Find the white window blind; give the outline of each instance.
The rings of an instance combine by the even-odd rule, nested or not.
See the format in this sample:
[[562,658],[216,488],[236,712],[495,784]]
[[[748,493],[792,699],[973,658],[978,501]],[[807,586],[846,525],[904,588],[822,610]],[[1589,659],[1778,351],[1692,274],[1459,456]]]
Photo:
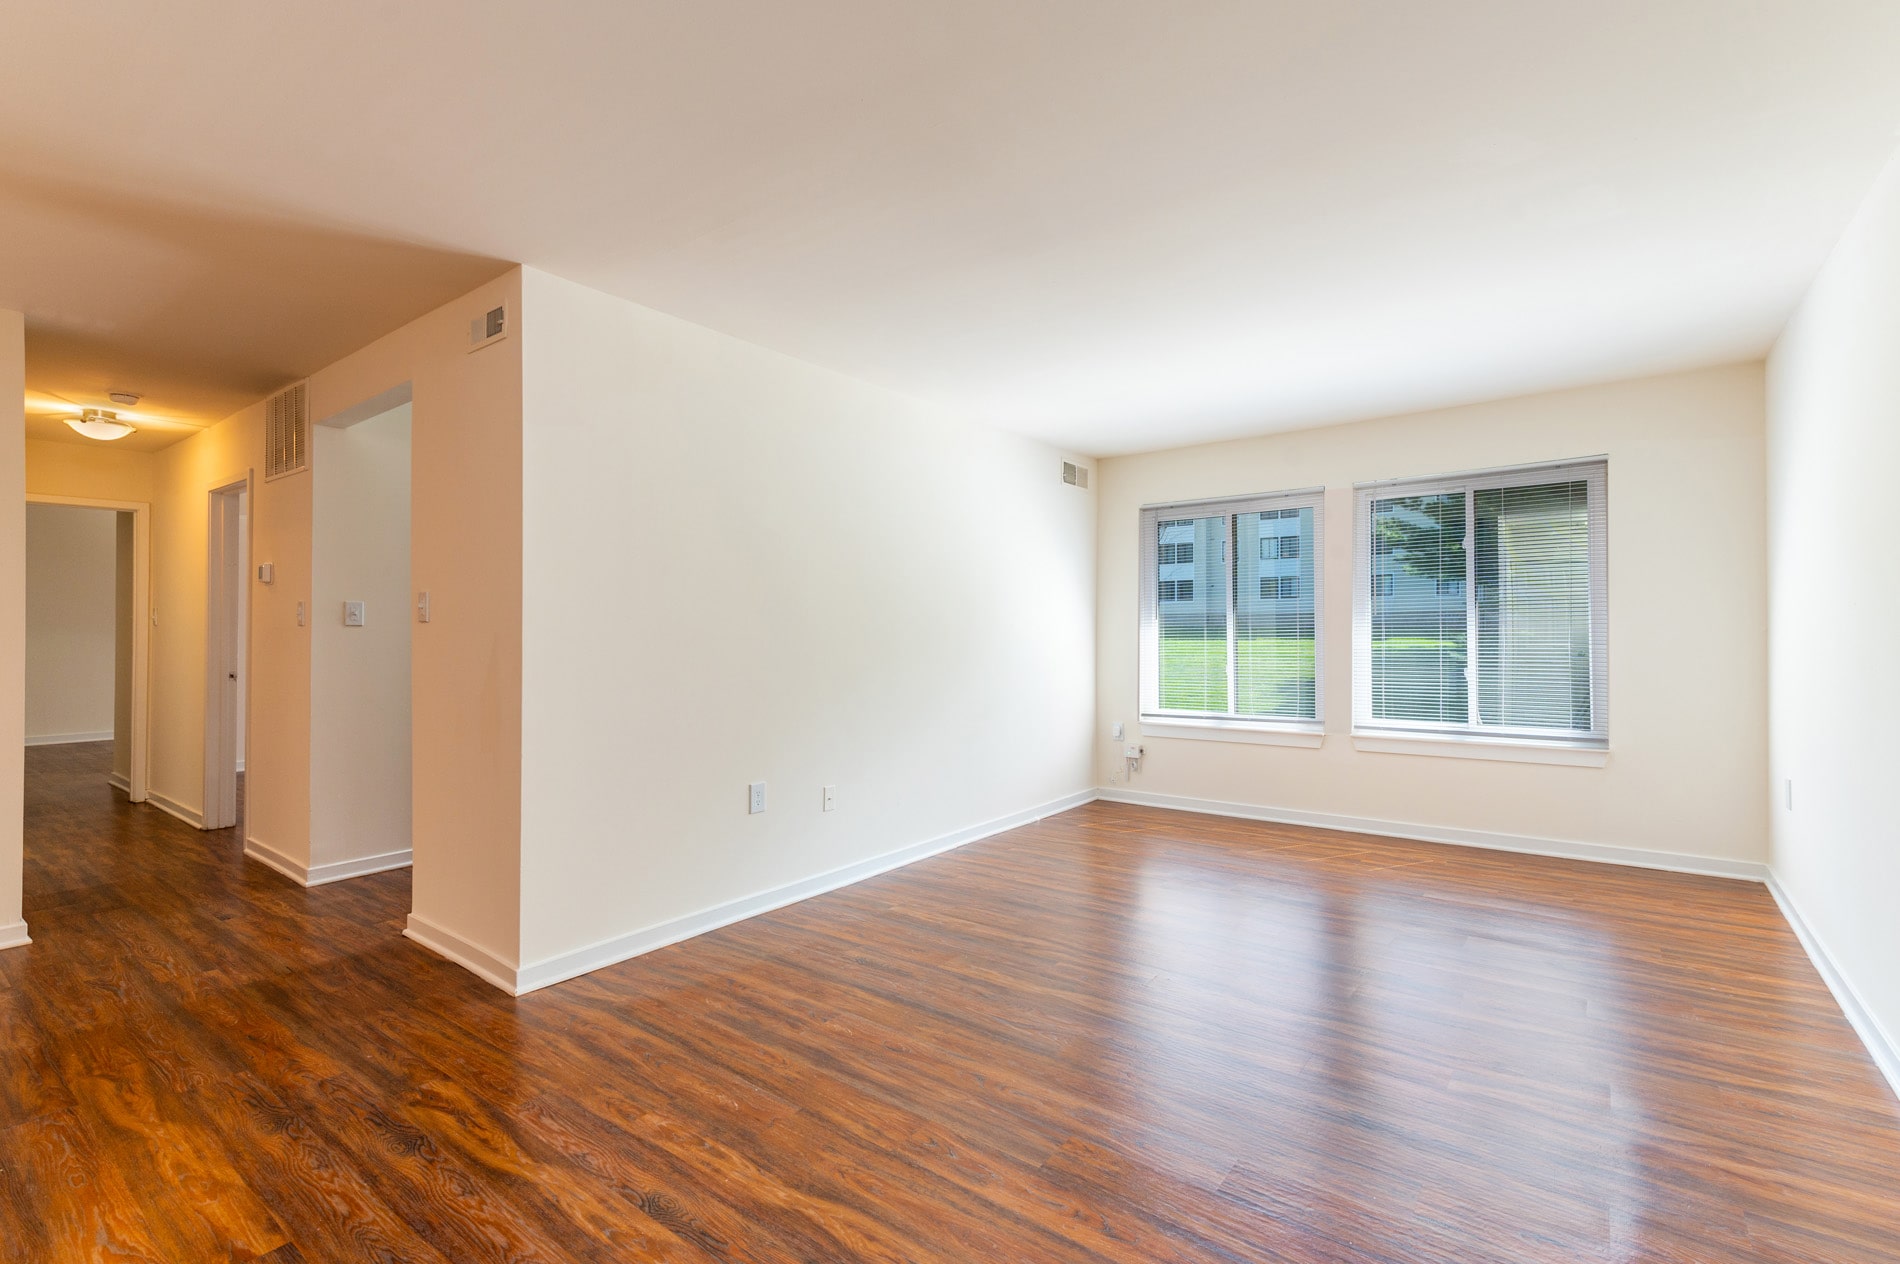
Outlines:
[[1250,726],[1320,731],[1323,717],[1321,631],[1324,580],[1319,568],[1322,533],[1322,492],[1307,491],[1143,508],[1140,517],[1141,714],[1144,718],[1210,720]]
[[1360,486],[1356,492],[1354,535],[1354,733],[1509,738],[1601,747],[1607,741],[1607,463],[1595,460]]

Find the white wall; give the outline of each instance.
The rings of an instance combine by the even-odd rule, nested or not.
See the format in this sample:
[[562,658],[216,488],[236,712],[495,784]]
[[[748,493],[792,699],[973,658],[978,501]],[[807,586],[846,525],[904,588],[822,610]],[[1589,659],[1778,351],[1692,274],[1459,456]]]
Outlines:
[[20,312],[0,309],[0,663],[5,669],[0,671],[0,948],[26,943],[27,931],[22,915],[24,747],[25,575],[24,318]]
[[[522,962],[535,963],[1022,811],[1088,788],[1093,680],[1094,496],[1061,483],[1059,451],[975,426],[861,383],[531,270],[523,270],[523,725]],[[769,782],[769,811],[747,815],[746,783]],[[839,786],[839,809],[820,812],[824,784]]]
[[249,681],[250,591],[255,585],[255,574],[250,562],[250,543],[249,492],[239,494],[236,574],[241,577],[240,598],[237,603],[237,621],[233,649],[235,670],[237,674],[236,693],[236,723],[233,737],[239,771],[245,770],[246,733]]
[[[411,850],[411,698],[409,593],[411,405],[405,405],[347,428],[314,427],[312,452],[313,502],[311,669],[311,867],[316,867]],[[342,614],[344,601],[364,601],[367,616],[362,627],[345,627]]]
[[[1744,365],[1104,461],[1101,465],[1098,773],[1105,786],[1123,765],[1107,726],[1120,719],[1136,732],[1138,651],[1137,514],[1144,504],[1325,485],[1325,744],[1312,749],[1145,737],[1146,760],[1127,791],[1387,822],[1394,830],[1468,831],[1753,862],[1765,859],[1765,625],[1763,391],[1760,365]],[[1610,757],[1605,768],[1555,766],[1356,751],[1351,740],[1352,485],[1361,482],[1597,455],[1609,456]]]
[[1900,165],[1899,159],[1887,171],[1780,339],[1768,363],[1769,479],[1772,866],[1785,891],[1867,1012],[1890,1053],[1900,1032],[1900,921],[1893,904],[1900,887],[1900,820],[1892,791],[1900,742],[1892,717],[1900,711],[1900,662],[1893,639],[1900,613],[1900,562],[1895,551],[1894,471],[1900,467]]
[[136,520],[132,512],[114,511],[114,583],[115,595],[113,755],[112,772],[122,785],[130,785],[132,744],[136,578]]
[[118,626],[117,559],[117,515],[113,510],[30,503],[26,508],[26,743],[110,740],[115,730],[116,647]]

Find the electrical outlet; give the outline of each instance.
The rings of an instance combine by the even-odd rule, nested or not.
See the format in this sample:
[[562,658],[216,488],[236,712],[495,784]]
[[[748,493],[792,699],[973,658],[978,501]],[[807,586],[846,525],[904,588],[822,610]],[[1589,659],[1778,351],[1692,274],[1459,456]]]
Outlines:
[[833,785],[823,786],[822,799],[822,811],[827,812],[835,811],[836,806],[836,793],[837,787]]
[[766,785],[764,781],[749,783],[749,803],[748,810],[749,814],[759,814],[766,811]]

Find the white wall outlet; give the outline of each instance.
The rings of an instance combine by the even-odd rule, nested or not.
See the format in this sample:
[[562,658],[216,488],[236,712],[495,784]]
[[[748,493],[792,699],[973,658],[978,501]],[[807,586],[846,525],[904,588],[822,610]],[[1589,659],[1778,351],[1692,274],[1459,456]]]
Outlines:
[[836,793],[837,787],[833,785],[827,785],[822,788],[822,811],[827,812],[835,811],[836,806]]
[[1124,739],[1124,724],[1118,721],[1111,724],[1111,740],[1120,741]]
[[429,592],[425,590],[418,593],[416,604],[416,617],[418,623],[427,623],[431,622],[430,597]]
[[757,781],[749,784],[748,814],[759,814],[766,811],[766,781]]
[[262,563],[257,566],[257,578],[260,583],[267,586],[274,583],[274,564],[268,563]]
[[364,603],[360,601],[344,601],[343,606],[343,624],[347,627],[363,627],[365,618]]
[[300,601],[296,605],[296,618],[297,626],[301,627],[306,626],[306,607],[304,602]]

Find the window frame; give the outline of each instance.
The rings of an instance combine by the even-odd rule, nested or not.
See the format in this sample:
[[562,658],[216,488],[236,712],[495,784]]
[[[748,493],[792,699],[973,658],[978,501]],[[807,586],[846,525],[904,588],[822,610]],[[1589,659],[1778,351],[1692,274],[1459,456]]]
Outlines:
[[[1444,742],[1475,746],[1508,745],[1583,751],[1607,751],[1609,742],[1608,623],[1608,458],[1601,456],[1434,476],[1355,484],[1353,524],[1352,653],[1353,737],[1373,740]],[[1373,569],[1372,506],[1375,501],[1463,492],[1466,498],[1464,601],[1466,605],[1468,717],[1477,716],[1479,646],[1475,501],[1477,492],[1569,481],[1587,484],[1590,594],[1590,693],[1592,728],[1587,731],[1520,725],[1485,724],[1470,718],[1464,723],[1376,718],[1372,714],[1371,614]]]
[[[1138,583],[1139,635],[1137,696],[1139,724],[1144,735],[1318,745],[1325,729],[1325,627],[1324,488],[1308,488],[1241,496],[1145,505],[1139,511]],[[1313,621],[1315,714],[1312,719],[1239,715],[1231,710],[1238,697],[1236,652],[1239,552],[1234,523],[1239,515],[1286,509],[1310,509],[1313,514]],[[1164,710],[1159,706],[1158,525],[1163,520],[1222,518],[1225,540],[1228,713]]]

